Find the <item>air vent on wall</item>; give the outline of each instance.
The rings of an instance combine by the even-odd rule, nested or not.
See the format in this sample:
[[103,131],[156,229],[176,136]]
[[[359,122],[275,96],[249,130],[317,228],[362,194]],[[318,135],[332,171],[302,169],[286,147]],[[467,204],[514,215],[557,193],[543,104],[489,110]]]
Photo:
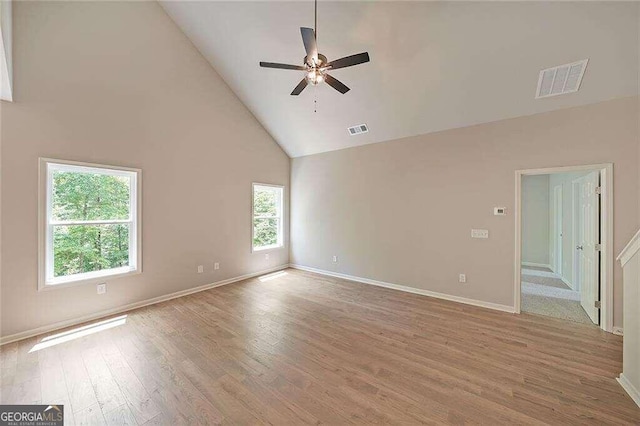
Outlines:
[[350,135],[352,136],[368,132],[368,128],[365,123],[357,126],[349,127],[348,130]]
[[584,60],[547,69],[540,71],[536,95],[536,99],[576,92],[579,88],[589,59]]

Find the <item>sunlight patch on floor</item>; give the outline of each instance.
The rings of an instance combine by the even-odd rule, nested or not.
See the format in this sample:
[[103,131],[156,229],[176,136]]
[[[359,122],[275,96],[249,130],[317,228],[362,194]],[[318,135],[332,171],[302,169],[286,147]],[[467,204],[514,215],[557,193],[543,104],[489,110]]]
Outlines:
[[272,280],[283,276],[288,275],[288,273],[284,271],[279,271],[277,272],[265,275],[258,277],[259,281],[264,282]]
[[77,339],[82,337],[125,324],[126,322],[127,315],[120,316],[67,331],[43,338],[40,342],[33,346],[29,352],[30,353],[51,347],[63,343]]

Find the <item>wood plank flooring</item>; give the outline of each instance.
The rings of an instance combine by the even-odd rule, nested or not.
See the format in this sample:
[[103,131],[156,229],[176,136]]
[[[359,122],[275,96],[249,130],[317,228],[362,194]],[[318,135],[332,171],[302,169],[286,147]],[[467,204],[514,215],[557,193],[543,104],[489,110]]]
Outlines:
[[126,323],[29,353],[34,346],[61,331],[3,346],[0,350],[1,376],[0,403],[64,403],[67,424],[107,425],[254,424],[529,424],[533,425],[640,424],[640,411],[615,380],[621,369],[621,337],[602,332],[597,327],[526,314],[513,315],[288,269],[286,273],[265,282],[256,278],[128,312]]

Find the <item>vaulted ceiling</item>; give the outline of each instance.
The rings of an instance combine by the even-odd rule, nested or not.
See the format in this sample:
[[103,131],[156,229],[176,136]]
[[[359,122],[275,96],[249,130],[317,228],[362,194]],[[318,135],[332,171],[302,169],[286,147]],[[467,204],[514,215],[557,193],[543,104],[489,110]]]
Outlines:
[[[279,2],[229,2],[161,1],[162,6],[267,130],[291,157],[306,155],[597,102],[638,94],[638,3],[609,2],[323,2],[318,3],[318,49],[330,60],[368,50],[371,63],[334,71],[332,75],[350,87],[351,91],[343,95],[325,85],[309,87],[298,97],[288,95],[303,76],[303,72],[259,68],[260,60],[301,65],[304,53],[299,27],[314,27],[313,1]],[[534,99],[540,69],[590,58],[581,89],[577,93],[539,100]],[[347,127],[367,123],[371,132],[350,137]]]

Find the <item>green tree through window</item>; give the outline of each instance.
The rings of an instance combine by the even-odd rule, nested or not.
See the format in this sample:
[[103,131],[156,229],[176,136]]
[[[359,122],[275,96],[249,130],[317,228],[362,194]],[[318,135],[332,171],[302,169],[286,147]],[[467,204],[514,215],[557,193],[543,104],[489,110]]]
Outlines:
[[[53,175],[53,191],[52,218],[54,222],[124,220],[130,217],[130,179],[126,177],[101,174],[55,171]],[[108,224],[54,225],[53,234],[54,268],[54,277],[57,277],[127,266],[129,261],[129,239],[130,225],[126,223]]]
[[253,214],[253,250],[281,246],[282,244],[282,187],[269,186],[256,184],[254,185]]

